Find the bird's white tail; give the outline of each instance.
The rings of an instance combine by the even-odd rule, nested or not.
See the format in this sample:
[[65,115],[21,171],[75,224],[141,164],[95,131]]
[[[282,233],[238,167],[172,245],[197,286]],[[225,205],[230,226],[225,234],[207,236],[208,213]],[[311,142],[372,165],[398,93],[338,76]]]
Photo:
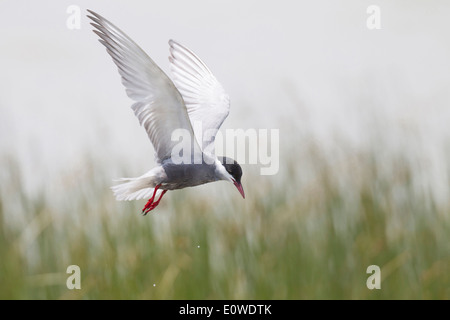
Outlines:
[[[137,178],[123,178],[117,181],[121,181],[122,183],[111,187],[111,188],[117,201],[124,201],[137,200],[151,197],[153,195],[155,183],[154,180],[154,176],[147,174]],[[162,191],[158,190],[155,196],[159,196]]]

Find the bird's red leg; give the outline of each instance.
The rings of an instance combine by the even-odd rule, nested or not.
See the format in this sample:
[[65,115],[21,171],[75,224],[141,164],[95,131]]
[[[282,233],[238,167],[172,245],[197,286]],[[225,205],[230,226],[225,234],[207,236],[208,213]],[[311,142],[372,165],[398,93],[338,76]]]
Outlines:
[[161,194],[156,202],[154,202],[154,198],[156,194],[157,189],[161,186],[159,185],[157,186],[156,186],[155,190],[151,199],[150,198],[143,210],[143,214],[145,215],[152,210],[157,207],[159,203],[163,196],[168,190],[163,190]]
[[155,188],[152,196],[148,201],[142,210],[142,212],[144,215],[148,213],[148,211],[149,211],[153,209],[150,209],[155,197],[157,191],[161,185],[157,185]]
[[151,204],[150,209],[147,211],[150,211],[157,207],[159,203],[163,196],[168,190],[163,190],[163,191],[157,201]]

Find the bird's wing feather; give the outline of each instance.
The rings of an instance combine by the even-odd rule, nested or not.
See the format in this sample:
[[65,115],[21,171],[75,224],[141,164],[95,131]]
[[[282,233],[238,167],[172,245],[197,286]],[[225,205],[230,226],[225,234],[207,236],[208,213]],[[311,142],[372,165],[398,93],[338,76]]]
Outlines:
[[181,94],[185,103],[191,123],[194,129],[195,136],[204,153],[214,154],[214,140],[217,132],[225,119],[228,115],[230,106],[229,97],[222,86],[214,76],[206,65],[191,51],[173,40],[169,40],[170,54],[169,58],[171,65],[171,69],[174,83]]
[[159,163],[170,157],[173,147],[180,142],[171,140],[172,132],[177,129],[185,129],[190,134],[191,142],[195,150],[201,150],[195,139],[193,131],[183,99],[173,83],[167,76],[141,48],[124,33],[110,22],[95,12],[88,10],[91,15],[87,16],[94,22],[90,24],[95,28],[94,32],[100,37],[99,41],[103,44],[117,66],[128,96],[135,101],[132,108],[140,123],[145,129],[156,151],[156,158]]

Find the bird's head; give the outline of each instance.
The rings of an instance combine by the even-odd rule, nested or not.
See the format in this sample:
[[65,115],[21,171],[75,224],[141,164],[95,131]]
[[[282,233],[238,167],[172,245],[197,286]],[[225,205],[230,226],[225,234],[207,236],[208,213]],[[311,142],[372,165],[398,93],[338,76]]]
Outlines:
[[229,181],[233,183],[236,187],[244,199],[245,199],[245,195],[241,182],[242,173],[242,169],[240,165],[234,160],[230,158],[226,157],[218,157],[218,159],[225,170],[222,169],[221,175],[221,179]]

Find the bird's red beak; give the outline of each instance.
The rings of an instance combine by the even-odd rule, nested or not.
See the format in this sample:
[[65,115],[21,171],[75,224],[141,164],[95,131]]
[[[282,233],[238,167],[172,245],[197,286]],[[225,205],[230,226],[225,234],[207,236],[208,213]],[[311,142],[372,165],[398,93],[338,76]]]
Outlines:
[[245,199],[245,194],[242,186],[241,183],[237,182],[238,181],[233,180],[233,182],[236,187],[244,199]]

